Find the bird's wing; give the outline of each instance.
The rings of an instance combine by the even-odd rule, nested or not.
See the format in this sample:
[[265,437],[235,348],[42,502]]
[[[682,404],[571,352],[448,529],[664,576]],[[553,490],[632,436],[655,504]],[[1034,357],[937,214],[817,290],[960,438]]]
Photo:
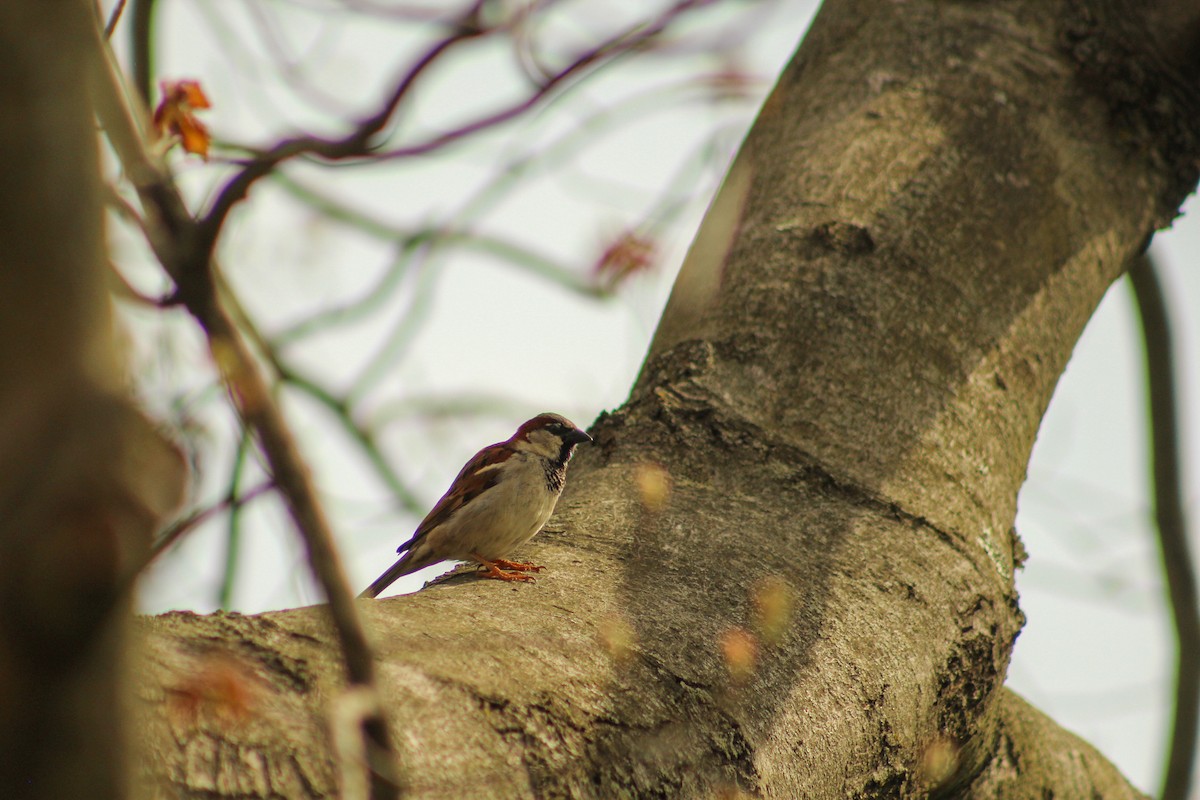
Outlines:
[[499,479],[501,465],[516,453],[505,441],[485,447],[473,456],[456,476],[449,489],[434,506],[418,526],[412,538],[397,549],[398,554],[408,550],[429,532],[447,521],[456,510],[495,485]]

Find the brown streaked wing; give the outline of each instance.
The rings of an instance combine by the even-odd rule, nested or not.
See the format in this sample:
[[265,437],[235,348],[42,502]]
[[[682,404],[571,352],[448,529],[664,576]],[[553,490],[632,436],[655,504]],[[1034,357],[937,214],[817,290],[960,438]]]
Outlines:
[[457,475],[448,491],[443,495],[418,526],[412,538],[397,549],[398,554],[404,552],[431,530],[442,524],[460,507],[496,484],[499,477],[498,466],[514,454],[505,441],[485,447],[473,456]]

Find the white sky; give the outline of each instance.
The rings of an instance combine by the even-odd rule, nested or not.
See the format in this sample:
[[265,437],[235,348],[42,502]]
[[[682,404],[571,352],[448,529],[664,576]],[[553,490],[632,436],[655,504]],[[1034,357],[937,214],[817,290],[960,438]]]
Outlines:
[[[661,269],[631,281],[614,299],[598,303],[477,253],[455,250],[417,261],[398,298],[421,298],[422,324],[370,394],[363,413],[377,420],[398,406],[448,394],[467,401],[488,399],[492,413],[460,418],[407,417],[385,427],[381,445],[423,504],[432,504],[467,457],[484,444],[508,437],[515,423],[540,410],[559,410],[585,426],[600,412],[624,402],[685,247],[728,158],[756,109],[756,101],[724,104],[652,102],[572,158],[534,176],[475,219],[477,228],[531,245],[584,275],[609,237],[639,222],[674,175],[692,175],[681,187],[690,203],[661,238]],[[1114,286],[1080,342],[1043,425],[1020,502],[1018,525],[1031,557],[1018,581],[1028,622],[1015,651],[1009,683],[1043,710],[1096,745],[1144,791],[1158,787],[1172,659],[1155,544],[1149,525],[1141,353],[1127,285]],[[200,79],[216,107],[205,117],[220,137],[253,142],[306,125],[328,132],[329,109],[367,108],[417,41],[400,25],[339,23],[317,14],[291,15],[280,29],[269,23],[279,10],[329,5],[321,1],[264,3],[200,0],[163,5],[161,74]],[[450,158],[327,173],[307,169],[292,173],[382,219],[409,226],[454,217],[470,195],[522,152],[536,152],[587,114],[633,96],[683,82],[699,66],[711,71],[719,62],[698,57],[684,63],[655,62],[648,73],[631,63],[533,118],[454,151]],[[303,213],[278,189],[258,187],[223,242],[224,267],[266,329],[274,332],[309,309],[360,293],[390,260],[389,248]],[[364,585],[386,566],[420,515],[396,516],[389,494],[357,454],[338,445],[327,415],[306,398],[287,401],[333,515],[354,585]],[[275,501],[254,503],[245,516],[240,575],[232,606],[250,612],[318,601],[295,542]],[[744,28],[748,38],[728,62],[763,78],[755,92],[764,93],[805,28],[816,4],[806,0],[737,4],[688,27],[699,37]],[[400,130],[419,131],[514,95],[514,73],[504,48],[486,48],[433,75]],[[197,530],[144,580],[141,605],[147,611],[214,609],[227,531],[216,523]],[[1184,219],[1155,243],[1167,271],[1184,381],[1181,410],[1195,409],[1199,333],[1195,320],[1200,281],[1191,255],[1200,252],[1200,221]],[[202,395],[204,354],[188,324],[139,316],[131,329],[138,368],[151,385],[191,386]],[[398,316],[394,315],[285,352],[297,364],[348,385]],[[545,37],[560,48],[646,4],[608,2],[602,16],[596,1],[568,3]],[[230,441],[229,417],[200,410],[196,418],[209,443],[201,474],[223,475]],[[275,51],[291,55],[296,86],[315,81],[321,92],[310,105],[272,79]],[[153,268],[135,268],[140,250],[129,236],[115,235],[118,257],[147,289],[157,284]],[[190,160],[177,161],[184,185],[198,198],[211,189],[214,173]],[[688,172],[688,161],[718,130],[716,163]],[[1188,454],[1200,452],[1195,423],[1185,419]],[[203,497],[222,489],[212,477],[198,488]],[[421,574],[397,585],[406,592],[422,584]],[[270,49],[259,44],[266,29],[276,30]],[[1189,501],[1197,496],[1195,474],[1189,471]],[[168,348],[175,368],[156,357]]]

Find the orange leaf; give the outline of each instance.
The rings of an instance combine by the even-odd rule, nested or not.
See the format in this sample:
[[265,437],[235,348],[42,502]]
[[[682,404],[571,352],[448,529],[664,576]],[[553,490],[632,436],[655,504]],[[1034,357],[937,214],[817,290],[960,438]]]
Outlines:
[[160,85],[162,97],[153,115],[154,127],[160,136],[177,136],[186,152],[199,155],[207,160],[211,136],[206,127],[195,117],[194,110],[211,108],[211,104],[197,80],[184,79],[177,81],[163,81]]

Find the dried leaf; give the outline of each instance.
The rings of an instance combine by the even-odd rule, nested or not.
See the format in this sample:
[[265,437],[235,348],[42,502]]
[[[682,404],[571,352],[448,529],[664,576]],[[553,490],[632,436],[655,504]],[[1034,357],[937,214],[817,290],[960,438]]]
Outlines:
[[654,266],[657,256],[657,245],[652,239],[632,231],[626,231],[621,234],[606,247],[593,267],[593,271],[597,278],[610,288],[614,287],[633,275],[648,271]]
[[212,106],[198,81],[186,79],[177,81],[163,81],[160,85],[162,97],[153,115],[154,128],[160,137],[176,136],[186,152],[199,155],[207,161],[211,137],[206,126],[198,120],[194,113],[198,109],[207,109]]

